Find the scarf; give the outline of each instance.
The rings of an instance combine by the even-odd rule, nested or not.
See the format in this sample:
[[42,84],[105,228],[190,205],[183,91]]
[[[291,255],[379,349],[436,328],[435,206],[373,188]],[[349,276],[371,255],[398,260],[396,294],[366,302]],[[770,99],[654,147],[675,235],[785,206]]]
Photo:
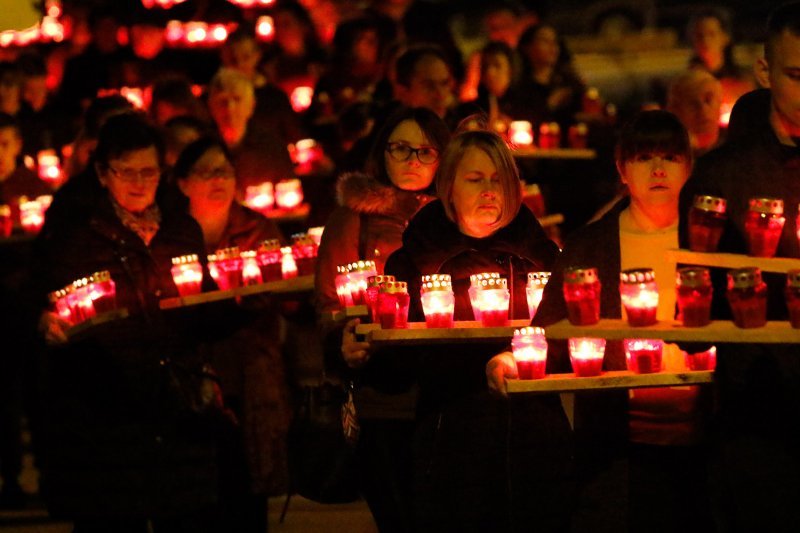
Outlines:
[[112,204],[117,215],[123,225],[138,235],[148,247],[159,228],[161,220],[161,215],[159,207],[155,203],[147,208],[140,214],[132,213],[121,206],[112,198]]

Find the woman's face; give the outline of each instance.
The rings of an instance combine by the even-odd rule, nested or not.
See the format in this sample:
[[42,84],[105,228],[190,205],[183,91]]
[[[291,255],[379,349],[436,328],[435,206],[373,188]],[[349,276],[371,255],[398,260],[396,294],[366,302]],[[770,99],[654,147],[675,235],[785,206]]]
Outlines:
[[542,27],[537,33],[526,49],[528,57],[534,67],[546,66],[551,67],[556,65],[560,51],[560,47],[558,41],[558,37],[554,29],[549,27]]
[[451,200],[459,228],[464,234],[474,237],[482,238],[490,235],[497,229],[496,224],[502,215],[502,208],[504,201],[504,193],[496,165],[485,151],[476,147],[468,147],[464,153],[456,168],[456,172],[451,195]]
[[204,213],[228,208],[234,199],[236,186],[234,167],[226,158],[222,150],[217,147],[212,147],[207,151],[195,162],[186,178],[178,180],[179,188],[189,199],[192,213]]
[[[428,140],[417,123],[411,119],[399,123],[389,137],[384,157],[387,174],[393,185],[400,189],[410,191],[418,191],[426,189],[431,185],[439,163],[439,152]],[[409,148],[421,151],[416,153],[409,152]],[[422,157],[425,162],[420,161],[420,153]],[[435,157],[434,161],[429,160]]]
[[490,94],[499,97],[503,96],[507,90],[511,82],[511,65],[507,56],[503,54],[493,54],[484,57],[485,63],[483,67],[482,80],[483,84]]
[[719,20],[713,16],[700,19],[695,25],[691,37],[693,46],[698,54],[702,58],[721,55],[725,48],[730,42],[730,38],[723,28]]
[[653,207],[677,205],[678,200],[681,189],[690,175],[691,166],[689,161],[684,155],[660,153],[642,153],[623,163],[620,169],[622,180],[629,188],[632,201],[646,207]]
[[132,213],[140,213],[154,204],[161,171],[159,164],[158,153],[154,145],[147,148],[125,152],[118,157],[110,160],[105,169],[98,169],[99,177],[102,185],[107,188],[113,199],[123,208]]

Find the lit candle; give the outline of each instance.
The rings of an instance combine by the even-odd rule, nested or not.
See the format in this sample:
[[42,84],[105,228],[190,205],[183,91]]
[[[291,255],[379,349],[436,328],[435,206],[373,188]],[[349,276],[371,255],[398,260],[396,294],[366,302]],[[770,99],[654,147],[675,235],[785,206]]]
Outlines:
[[299,179],[289,179],[285,180],[282,180],[275,184],[275,200],[278,208],[289,209],[295,208],[301,204],[303,200],[303,193],[301,183]]
[[599,321],[600,309],[600,296],[601,286],[596,268],[570,267],[564,271],[563,293],[567,307],[569,322],[574,325],[590,325],[595,324]]
[[542,299],[544,289],[551,276],[551,272],[532,272],[528,274],[528,280],[526,290],[527,301],[529,310],[529,317],[533,319],[538,309],[538,307]]
[[470,288],[468,289],[468,293],[474,318],[477,321],[481,321],[481,310],[478,304],[478,292],[481,282],[486,279],[500,279],[500,274],[496,272],[485,272],[487,273],[482,273],[470,275]]
[[745,267],[739,269],[729,270],[728,275],[728,284],[727,297],[732,311],[734,324],[740,328],[757,328],[766,325],[767,299],[767,285],[762,281],[761,270],[755,267]]
[[305,233],[300,233],[292,235],[293,244],[292,249],[299,276],[313,275],[314,274],[317,257],[318,247],[314,240],[310,236]]
[[[180,295],[185,296],[201,293],[203,272],[201,265],[196,254],[191,254],[172,258],[172,262],[171,275]],[[213,272],[217,272],[216,263]],[[213,255],[215,264],[217,257]],[[208,257],[211,265],[211,256]],[[212,273],[212,278],[217,279]]]
[[583,149],[587,148],[588,126],[583,122],[570,126],[568,133],[569,144],[572,149]]
[[711,348],[702,352],[691,354],[687,353],[685,359],[686,365],[691,371],[714,370],[716,366],[716,347],[712,346]]
[[337,274],[334,281],[341,308],[351,307],[353,303],[348,273],[348,265],[339,265],[337,268]]
[[422,276],[420,294],[421,302],[426,322],[426,327],[431,328],[452,328],[454,324],[454,311],[455,301],[452,286],[451,276],[447,274],[434,274]]
[[304,86],[297,86],[292,92],[290,98],[291,106],[296,113],[301,113],[310,107],[313,97],[314,91],[312,87]]
[[194,22],[187,22],[184,26],[184,38],[187,44],[191,46],[203,42],[207,36],[207,24],[204,22],[192,21]]
[[512,121],[509,126],[508,135],[510,142],[518,147],[530,147],[533,143],[532,124],[528,121]]
[[381,287],[378,296],[378,314],[381,328],[386,329],[402,329],[407,327],[407,323],[410,298],[407,289],[407,283],[399,281],[387,281]]
[[560,143],[560,138],[561,132],[559,124],[556,122],[552,122],[548,123],[541,123],[539,131],[540,134],[539,139],[539,146],[543,149],[555,149],[559,147]]
[[73,286],[75,289],[75,297],[76,307],[81,321],[94,317],[96,313],[91,296],[89,292],[89,278],[81,278],[73,282]]
[[59,157],[56,154],[55,150],[43,150],[38,152],[37,156],[38,166],[38,175],[41,180],[51,184],[57,184],[61,178],[61,170]]
[[376,275],[367,277],[367,286],[365,294],[365,302],[370,312],[370,317],[373,323],[379,323],[379,317],[378,302],[381,289],[385,283],[396,281],[394,276],[388,275]]
[[510,296],[507,286],[507,280],[503,278],[488,278],[480,281],[476,292],[477,298],[477,305],[480,310],[480,321],[484,327],[502,327],[508,325],[508,320]]
[[367,279],[371,276],[377,275],[377,273],[374,261],[365,261],[362,260],[348,264],[348,275],[353,305],[363,305],[367,302],[365,298],[367,286]]
[[629,269],[620,273],[620,293],[622,302],[627,315],[627,319],[630,326],[639,327],[651,325],[657,322],[657,312],[659,296],[654,271],[650,269]]
[[174,45],[180,43],[184,38],[184,30],[183,25],[180,21],[176,20],[170,20],[167,24],[165,31],[165,36],[166,40],[170,45]]
[[512,341],[512,352],[516,363],[519,379],[539,379],[545,376],[546,370],[547,346],[543,328],[533,327],[526,327],[514,331],[514,335]]
[[135,87],[122,87],[118,93],[132,104],[135,109],[145,110],[145,101],[144,94],[141,88]]
[[295,164],[301,166],[307,166],[317,160],[321,157],[321,151],[317,143],[314,139],[302,139],[293,145],[290,145],[290,153]]
[[247,186],[245,190],[245,197],[244,204],[248,207],[263,214],[273,208],[275,202],[274,191],[274,185],[270,182],[265,182],[257,185]]
[[600,114],[602,111],[602,104],[599,91],[596,87],[588,87],[584,93],[582,100],[582,109],[584,113],[591,114]]
[[307,235],[312,238],[316,245],[319,246],[321,242],[321,238],[324,231],[324,226],[319,226],[317,227],[312,227],[307,230]]
[[606,342],[605,339],[589,338],[570,338],[568,342],[571,362],[575,376],[582,377],[597,376],[602,372],[602,368],[605,346]]
[[13,230],[13,224],[11,208],[9,205],[4,204],[0,204],[0,236],[6,238],[10,237]]
[[270,16],[265,15],[257,17],[255,29],[258,39],[264,42],[271,42],[274,37],[274,19]]
[[220,290],[229,290],[241,286],[242,280],[242,261],[239,248],[234,246],[218,250],[209,257],[209,266],[213,261],[216,271],[216,277],[212,274]]
[[51,310],[60,316],[60,318],[71,323],[73,322],[73,317],[67,301],[67,293],[66,289],[59,289],[48,294],[48,299],[51,305]]
[[784,208],[783,200],[771,198],[752,198],[749,203],[749,210],[745,219],[745,231],[748,242],[750,255],[757,257],[773,257],[776,252],[785,221],[783,214]]
[[723,231],[727,217],[726,212],[727,203],[725,199],[713,196],[695,195],[693,205],[689,212],[689,247],[692,251],[703,252],[716,252],[719,240]]
[[261,272],[262,282],[271,282],[283,279],[282,262],[281,246],[278,239],[271,239],[260,242],[257,251],[257,259]]
[[242,284],[245,286],[261,284],[262,282],[262,276],[260,268],[257,261],[257,251],[242,251],[240,255],[242,262],[242,269],[241,273],[242,279]]
[[31,233],[35,233],[40,230],[44,223],[44,213],[45,209],[38,200],[28,200],[24,197],[20,197],[19,209],[20,211],[20,223],[24,231]]
[[88,288],[89,296],[93,303],[94,310],[98,313],[103,313],[113,311],[117,308],[116,297],[116,287],[115,283],[112,279],[109,271],[94,272],[88,279],[89,281]]
[[297,266],[292,251],[292,247],[281,247],[281,261],[282,279],[288,279],[297,277],[298,273]]
[[627,339],[623,342],[626,355],[627,366],[630,371],[639,374],[643,374],[660,372],[662,368],[662,359],[663,341],[656,339]]

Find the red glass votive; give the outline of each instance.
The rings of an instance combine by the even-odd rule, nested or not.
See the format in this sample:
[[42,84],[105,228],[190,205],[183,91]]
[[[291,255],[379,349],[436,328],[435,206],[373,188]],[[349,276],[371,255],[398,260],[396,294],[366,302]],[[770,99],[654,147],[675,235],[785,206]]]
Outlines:
[[282,270],[282,258],[280,242],[276,239],[269,239],[261,242],[256,251],[256,259],[261,272],[262,282],[271,282],[283,279]]
[[70,284],[64,287],[65,296],[65,300],[69,309],[72,323],[77,324],[85,320],[82,310],[79,304],[78,296],[75,288],[73,284]]
[[422,276],[420,294],[421,302],[426,322],[426,327],[431,328],[452,328],[454,324],[454,311],[455,301],[450,274],[433,274]]
[[507,285],[507,280],[503,278],[490,278],[483,279],[478,282],[476,293],[476,303],[479,310],[481,323],[483,327],[503,327],[508,325],[509,319],[509,311],[510,295]]
[[624,344],[628,369],[633,372],[639,374],[643,374],[660,372],[662,368],[662,361],[663,341],[655,339],[625,339]]
[[299,179],[288,179],[279,181],[275,185],[275,200],[277,208],[287,209],[291,209],[300,205],[303,200],[303,190]]
[[541,123],[539,131],[539,146],[543,149],[557,149],[560,145],[560,140],[561,132],[559,124],[556,122],[551,122],[549,123]]
[[538,309],[538,307],[542,299],[544,289],[551,276],[551,272],[532,272],[528,274],[528,280],[526,290],[526,294],[529,311],[529,317],[533,319]]
[[745,219],[745,229],[750,255],[757,257],[774,257],[778,246],[785,221],[783,200],[770,198],[752,198],[749,204],[749,210]]
[[324,231],[324,226],[318,226],[316,227],[312,227],[307,229],[307,234],[313,241],[318,247],[321,242],[321,238]]
[[51,307],[51,311],[55,312],[62,319],[68,322],[73,323],[73,318],[72,313],[67,301],[67,293],[66,289],[59,289],[48,294],[48,298]]
[[28,200],[24,197],[21,197],[19,205],[20,215],[20,223],[24,231],[28,233],[36,233],[40,230],[44,223],[44,215],[45,209],[38,200]]
[[378,297],[378,315],[381,328],[386,329],[400,329],[407,328],[408,323],[408,314],[410,299],[407,289],[407,282],[390,281],[384,283],[381,288]]
[[13,229],[13,224],[11,208],[9,205],[4,204],[0,204],[0,237],[7,238],[11,236]]
[[281,255],[281,263],[282,279],[289,279],[297,277],[298,271],[294,257],[292,247],[280,247]]
[[337,268],[337,274],[334,281],[337,294],[341,308],[351,307],[353,304],[349,282],[349,278],[347,273],[348,269],[347,265],[339,265]]
[[604,352],[606,342],[605,339],[589,338],[570,338],[568,342],[571,362],[574,372],[577,377],[587,377],[600,375],[602,371]]
[[727,217],[726,212],[726,200],[718,197],[701,195],[696,195],[693,205],[689,213],[689,246],[692,251],[703,252],[715,252],[718,247],[719,240],[722,234]]
[[632,269],[624,270],[620,275],[620,293],[622,302],[625,309],[629,325],[633,327],[642,327],[657,323],[658,291],[654,271],[648,268],[643,269]]
[[267,182],[246,187],[244,204],[248,207],[263,214],[267,212],[273,208],[275,203],[274,186],[272,182]]
[[374,323],[378,323],[379,319],[378,300],[379,294],[383,285],[387,282],[394,282],[396,277],[389,275],[376,275],[367,277],[367,286],[365,294],[365,303],[369,309],[371,321]]
[[602,103],[598,89],[594,87],[588,87],[583,95],[582,102],[582,112],[589,114],[602,114]]
[[563,290],[568,312],[568,319],[572,325],[590,325],[595,324],[599,321],[600,313],[600,296],[601,286],[596,268],[571,267],[564,270],[564,279]]
[[196,254],[191,254],[172,258],[172,263],[171,274],[180,296],[187,296],[200,293],[202,289],[203,270]]
[[687,353],[685,357],[686,365],[688,369],[693,371],[714,370],[716,366],[716,347],[713,346],[709,349],[702,352],[691,354]]
[[508,139],[510,143],[518,147],[530,147],[534,141],[532,129],[532,124],[528,121],[512,121],[509,126],[508,133]]
[[81,322],[96,316],[96,313],[88,286],[89,286],[89,278],[81,278],[73,282],[75,307]]
[[788,309],[790,322],[792,328],[800,328],[800,269],[792,269],[787,272],[787,284],[785,290],[785,294],[786,304]]
[[728,286],[727,297],[732,310],[734,323],[741,328],[755,328],[764,326],[766,322],[767,298],[767,286],[762,280],[760,268],[752,267],[746,267],[728,271]]
[[318,247],[314,240],[308,235],[304,233],[301,233],[292,235],[293,244],[292,251],[298,271],[298,275],[302,276],[313,275],[317,259]]
[[89,276],[88,292],[93,303],[93,307],[96,313],[103,313],[113,311],[117,309],[116,296],[116,288],[115,283],[112,279],[109,271],[100,271]]
[[42,150],[37,153],[38,173],[39,178],[43,181],[54,184],[60,182],[61,174],[60,161],[58,156],[54,150]]
[[366,302],[367,279],[371,276],[376,276],[377,273],[374,261],[365,261],[361,260],[348,264],[348,274],[352,300],[354,305],[364,305]]
[[257,259],[257,251],[243,251],[240,255],[242,262],[242,266],[241,277],[243,286],[256,285],[261,284],[263,280],[260,267],[259,267]]
[[470,275],[470,287],[468,290],[471,306],[475,321],[481,321],[481,311],[478,305],[478,294],[477,292],[483,280],[490,279],[499,279],[501,275],[497,272],[487,272]]
[[588,145],[587,139],[588,137],[588,126],[582,122],[569,127],[568,134],[569,146],[574,149],[586,149]]
[[296,113],[301,113],[310,107],[313,98],[314,90],[312,87],[304,86],[298,86],[291,92],[290,101],[292,108]]
[[212,265],[216,272],[216,277],[213,269],[212,275],[217,283],[220,290],[229,290],[241,286],[242,282],[242,262],[240,252],[238,247],[230,247],[218,250],[214,254],[209,256],[209,268],[212,269]]
[[546,370],[547,346],[547,342],[545,338],[543,329],[536,327],[526,327],[514,331],[512,342],[512,351],[516,363],[519,379],[539,379],[545,376]]
[[709,270],[704,267],[686,267],[678,270],[676,277],[678,313],[678,318],[682,323],[684,327],[700,327],[708,325],[711,320],[711,307],[713,291]]
[[314,139],[302,139],[297,141],[294,145],[290,145],[290,156],[292,157],[293,163],[301,167],[307,167],[322,157],[322,150]]

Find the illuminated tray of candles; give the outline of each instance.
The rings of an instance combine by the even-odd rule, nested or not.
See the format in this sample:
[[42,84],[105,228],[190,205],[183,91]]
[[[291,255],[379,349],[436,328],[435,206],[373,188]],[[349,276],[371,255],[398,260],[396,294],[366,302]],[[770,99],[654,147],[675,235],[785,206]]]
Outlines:
[[713,371],[706,371],[689,371],[678,373],[663,372],[644,374],[639,374],[628,371],[611,371],[605,372],[598,376],[586,377],[577,377],[573,374],[551,374],[539,379],[529,379],[525,380],[513,379],[506,380],[507,393],[554,392],[576,392],[586,390],[620,389],[694,385],[711,383],[713,379]]
[[265,216],[278,222],[301,222],[307,219],[310,213],[310,204],[304,203],[292,208],[275,208],[262,212]]
[[637,327],[630,327],[627,321],[619,319],[601,319],[597,324],[586,326],[575,326],[564,320],[545,328],[545,334],[548,339],[562,339],[588,337],[610,339],[642,338],[661,339],[670,342],[715,342],[738,343],[800,343],[800,329],[793,329],[788,321],[768,321],[765,326],[756,328],[739,328],[731,321],[711,321],[708,325],[701,327],[685,327],[678,321],[661,321],[651,326]]
[[303,293],[314,291],[314,275],[308,275],[288,279],[238,287],[231,289],[215,291],[163,299],[159,303],[161,309],[171,309],[209,303],[227,299],[264,293],[281,294]]
[[592,149],[564,148],[554,148],[550,149],[532,148],[524,147],[526,148],[518,148],[513,151],[514,157],[520,158],[543,159],[563,159],[586,160],[591,160],[597,157],[596,151]]
[[756,267],[765,272],[784,273],[792,269],[800,269],[800,259],[775,257],[769,258],[752,256],[740,254],[695,252],[683,249],[668,250],[668,259],[683,264],[698,265],[733,269],[747,267]]
[[564,222],[564,218],[563,214],[558,213],[554,214],[546,215],[537,219],[540,224],[543,228],[548,227],[554,226]]
[[101,324],[123,319],[129,316],[128,309],[122,308],[100,313],[77,324],[69,328],[65,333],[68,338],[72,340],[89,330]]
[[514,329],[530,325],[530,320],[510,320],[508,326],[496,327],[484,327],[480,321],[455,321],[453,328],[428,328],[425,322],[409,322],[407,328],[399,329],[382,329],[379,324],[363,324],[356,327],[356,334],[365,336],[369,342],[376,346],[397,345],[418,345],[463,343],[510,340],[514,333]]

